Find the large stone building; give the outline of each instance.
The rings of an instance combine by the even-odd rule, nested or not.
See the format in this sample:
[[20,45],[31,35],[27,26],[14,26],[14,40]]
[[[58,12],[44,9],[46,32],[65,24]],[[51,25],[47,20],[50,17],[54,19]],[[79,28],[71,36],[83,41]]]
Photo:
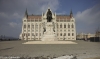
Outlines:
[[56,15],[56,13],[53,13],[51,9],[49,7],[45,13],[42,13],[42,15],[37,15],[31,14],[33,15],[28,15],[27,11],[26,9],[25,15],[22,20],[23,22],[22,27],[22,31],[20,35],[20,39],[23,40],[41,40],[43,41],[48,40],[46,41],[51,40],[49,41],[54,40],[76,40],[76,33],[75,18],[74,19],[73,14],[71,10],[70,15]]

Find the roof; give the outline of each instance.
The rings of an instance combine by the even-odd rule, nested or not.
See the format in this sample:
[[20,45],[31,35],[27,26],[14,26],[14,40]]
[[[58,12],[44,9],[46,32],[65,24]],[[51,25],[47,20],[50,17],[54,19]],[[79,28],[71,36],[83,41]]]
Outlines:
[[[56,18],[57,20],[61,19],[59,20],[70,20],[71,16],[70,18],[70,15],[57,15]],[[28,15],[28,20],[32,19],[32,20],[36,19],[41,20],[42,18],[41,17],[43,16],[39,15]]]
[[33,19],[33,20],[36,19],[41,19],[41,15],[28,15],[28,20]]
[[68,15],[57,15],[56,19],[59,20],[59,19],[62,20],[64,19],[67,20],[65,19],[70,20],[71,17]]

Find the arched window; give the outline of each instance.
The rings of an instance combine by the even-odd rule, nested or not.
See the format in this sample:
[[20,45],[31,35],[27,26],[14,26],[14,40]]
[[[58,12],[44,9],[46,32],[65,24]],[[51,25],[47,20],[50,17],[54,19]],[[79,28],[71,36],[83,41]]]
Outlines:
[[24,28],[26,28],[26,25],[24,23]]
[[38,24],[36,22],[36,28],[38,28]]
[[70,28],[70,25],[68,23],[68,28]]
[[72,23],[72,28],[74,28],[74,25]]
[[28,28],[30,28],[30,25],[28,23]]
[[66,28],[66,25],[64,23],[64,28]]

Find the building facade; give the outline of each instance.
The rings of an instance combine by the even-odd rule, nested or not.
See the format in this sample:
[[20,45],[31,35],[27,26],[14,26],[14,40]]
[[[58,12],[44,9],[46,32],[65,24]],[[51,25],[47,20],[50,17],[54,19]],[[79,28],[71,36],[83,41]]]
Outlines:
[[[53,13],[49,7],[45,13],[42,13],[42,15],[35,15],[31,14],[33,15],[28,15],[27,11],[26,9],[25,14],[22,20],[23,24],[22,22],[22,31],[20,35],[20,39],[23,40],[40,40],[45,39],[43,37],[45,36],[49,38],[52,37],[49,35],[53,35],[54,34],[54,38],[55,36],[56,40],[76,40],[76,33],[75,18],[74,19],[73,14],[71,10],[70,15],[56,15],[56,13]],[[49,34],[52,33],[53,33],[53,34]],[[48,36],[46,36],[47,34]]]
[[81,34],[77,34],[76,37],[77,40],[86,40],[92,37],[95,37],[95,34],[91,34],[89,33],[87,34],[83,33],[79,33]]

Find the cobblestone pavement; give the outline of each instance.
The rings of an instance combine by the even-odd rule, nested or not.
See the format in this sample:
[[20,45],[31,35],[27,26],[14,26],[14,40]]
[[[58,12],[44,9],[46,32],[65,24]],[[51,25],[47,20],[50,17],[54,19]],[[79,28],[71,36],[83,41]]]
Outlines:
[[73,41],[79,44],[27,44],[29,45],[25,44],[21,44],[25,42],[26,41],[0,41],[0,56],[4,56],[8,55],[15,56],[28,56],[26,55],[34,57],[37,56],[49,56],[47,55],[52,56],[56,56],[57,57],[63,55],[69,55],[73,54],[73,55],[77,56],[78,59],[87,58],[92,57],[96,57],[100,56],[100,42],[92,42],[82,41],[78,40],[80,41]]

